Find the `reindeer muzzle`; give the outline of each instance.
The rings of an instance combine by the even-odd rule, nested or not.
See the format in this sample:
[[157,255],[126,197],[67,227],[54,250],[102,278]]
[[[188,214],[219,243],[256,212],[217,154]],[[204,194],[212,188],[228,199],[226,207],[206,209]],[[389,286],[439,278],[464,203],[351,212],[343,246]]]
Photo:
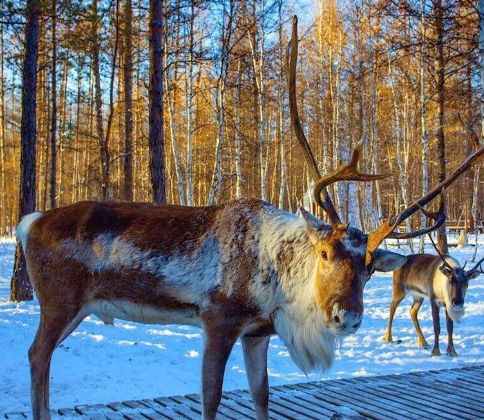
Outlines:
[[463,312],[464,310],[464,303],[453,303],[453,307],[454,311],[459,312]]
[[339,336],[345,336],[353,333],[357,331],[361,324],[363,316],[363,312],[352,310],[343,309],[339,309],[339,305],[336,303],[333,308],[332,315],[330,319],[325,323],[330,331]]

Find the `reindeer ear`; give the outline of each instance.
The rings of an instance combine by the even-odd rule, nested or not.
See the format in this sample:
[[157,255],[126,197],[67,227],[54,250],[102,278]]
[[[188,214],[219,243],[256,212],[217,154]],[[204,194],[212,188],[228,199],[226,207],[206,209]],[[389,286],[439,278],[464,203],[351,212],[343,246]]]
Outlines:
[[400,267],[406,262],[406,257],[403,255],[389,251],[381,249],[377,249],[372,255],[372,260],[375,270],[382,272],[386,272],[393,271]]
[[446,276],[446,277],[451,278],[452,274],[452,270],[447,266],[445,265],[443,265],[439,267],[440,272]]
[[320,240],[320,236],[317,231],[326,226],[323,222],[313,215],[304,209],[305,208],[300,207],[300,211],[302,216],[305,221],[308,235],[313,245],[317,244]]
[[478,270],[473,272],[471,270],[466,273],[468,280],[474,279],[478,277],[482,274],[482,272]]

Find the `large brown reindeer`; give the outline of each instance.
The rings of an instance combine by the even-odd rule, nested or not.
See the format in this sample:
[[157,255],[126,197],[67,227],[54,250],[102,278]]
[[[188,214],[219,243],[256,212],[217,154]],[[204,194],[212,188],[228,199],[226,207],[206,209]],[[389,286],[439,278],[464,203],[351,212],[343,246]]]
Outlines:
[[464,314],[464,302],[469,280],[476,278],[483,273],[481,265],[484,260],[483,258],[470,270],[465,271],[465,264],[462,268],[457,260],[448,255],[443,256],[429,235],[432,243],[438,255],[422,254],[408,255],[406,263],[394,272],[393,289],[393,299],[391,303],[388,326],[384,341],[392,342],[392,324],[395,312],[399,304],[405,297],[408,292],[413,296],[414,302],[411,308],[410,314],[417,333],[419,345],[424,348],[429,346],[422,333],[418,320],[418,312],[425,298],[430,300],[431,306],[435,340],[432,352],[432,356],[440,356],[439,340],[440,330],[440,317],[439,313],[442,306],[445,308],[448,343],[446,354],[450,356],[457,356],[453,342],[453,322],[458,323]]
[[[405,262],[404,256],[377,248],[384,238],[397,235],[392,232],[400,223],[440,194],[441,188],[451,183],[466,169],[482,158],[484,148],[473,155],[444,182],[418,201],[368,235],[341,222],[325,188],[334,182],[347,180],[370,181],[381,177],[359,173],[356,168],[361,146],[355,149],[351,161],[322,178],[300,125],[297,113],[295,82],[297,51],[297,27],[294,19],[292,42],[288,64],[291,117],[296,135],[303,146],[312,175],[318,179],[314,189],[315,199],[329,217],[329,226],[302,209],[302,219],[255,198],[221,205],[201,208],[137,203],[115,203],[83,202],[42,213],[35,213],[23,219],[17,230],[25,252],[29,274],[41,306],[40,326],[29,352],[32,383],[32,403],[34,420],[49,420],[49,371],[52,352],[88,315],[93,314],[110,324],[116,318],[145,323],[171,324],[176,323],[199,326],[205,331],[202,371],[203,420],[214,420],[220,402],[225,365],[235,341],[241,338],[248,379],[258,420],[269,420],[268,399],[267,353],[270,334],[278,334],[286,344],[292,358],[303,371],[328,368],[333,361],[335,337],[353,333],[360,327],[363,313],[363,287],[375,270],[387,271],[394,270]],[[409,234],[417,235],[432,230],[443,222],[442,214],[427,214],[436,220],[435,226]]]

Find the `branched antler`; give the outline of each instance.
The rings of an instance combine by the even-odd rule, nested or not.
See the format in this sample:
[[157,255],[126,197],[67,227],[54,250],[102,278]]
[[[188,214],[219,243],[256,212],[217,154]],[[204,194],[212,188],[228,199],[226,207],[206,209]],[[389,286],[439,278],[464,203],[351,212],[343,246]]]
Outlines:
[[451,271],[453,271],[453,269],[447,262],[445,258],[438,248],[430,234],[428,234],[428,236],[433,246],[437,252],[444,264],[443,266],[448,268]]
[[[387,219],[374,231],[369,234],[367,239],[366,264],[370,264],[374,252],[385,238],[407,239],[429,233],[439,228],[445,223],[445,216],[443,203],[444,199],[444,189],[448,187],[466,171],[482,160],[484,156],[484,145],[479,145],[478,138],[472,137],[476,150],[455,170],[443,181],[428,193],[410,205],[397,215]],[[366,174],[358,171],[357,166],[363,144],[363,140],[358,143],[354,150],[350,161],[346,164],[342,164],[334,171],[322,177],[309,144],[304,134],[297,110],[296,85],[296,73],[298,48],[297,25],[297,15],[292,18],[292,36],[286,51],[286,70],[288,83],[290,112],[292,127],[300,145],[309,168],[310,175],[315,180],[314,194],[316,203],[327,213],[333,229],[342,230],[347,228],[349,224],[343,224],[326,189],[329,185],[339,181],[374,181],[384,178],[389,175],[377,174]],[[435,222],[431,226],[410,232],[402,233],[395,232],[396,228],[412,215],[419,210]],[[438,212],[429,212],[423,208],[440,195],[441,203]],[[483,258],[473,270],[477,269]]]
[[361,173],[357,169],[357,165],[361,151],[364,142],[360,141],[353,151],[350,161],[345,165],[341,165],[334,171],[322,177],[311,149],[303,131],[300,121],[297,108],[296,91],[296,73],[298,48],[297,25],[297,16],[294,16],[292,22],[292,38],[286,49],[286,71],[288,83],[289,95],[289,102],[292,127],[301,147],[311,175],[315,182],[314,191],[314,198],[317,203],[327,214],[333,229],[343,230],[347,228],[348,224],[343,224],[332,202],[331,198],[326,189],[327,186],[339,181],[373,181],[381,179],[389,175],[377,175]]

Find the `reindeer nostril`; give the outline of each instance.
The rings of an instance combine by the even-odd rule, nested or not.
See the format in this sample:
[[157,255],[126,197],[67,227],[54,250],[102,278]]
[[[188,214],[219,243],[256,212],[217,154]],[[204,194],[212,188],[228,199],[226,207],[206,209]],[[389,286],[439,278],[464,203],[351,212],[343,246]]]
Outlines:
[[361,325],[361,321],[357,322],[357,323],[353,325],[353,328],[357,328]]

